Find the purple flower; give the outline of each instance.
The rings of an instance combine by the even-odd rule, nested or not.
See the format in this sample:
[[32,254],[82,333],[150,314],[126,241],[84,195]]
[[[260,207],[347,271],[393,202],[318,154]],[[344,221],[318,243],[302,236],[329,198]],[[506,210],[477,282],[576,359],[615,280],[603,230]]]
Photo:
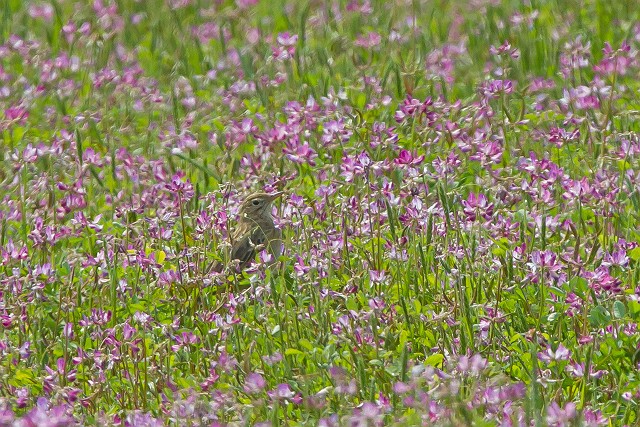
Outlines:
[[172,177],[170,182],[165,184],[165,188],[171,193],[177,196],[184,202],[189,201],[194,195],[194,190],[192,185],[190,181],[185,178],[184,172],[178,172]]
[[580,135],[580,130],[577,128],[570,132],[563,128],[556,127],[552,127],[548,134],[548,140],[553,144],[560,147],[569,142],[574,142],[579,141]]
[[627,251],[623,249],[610,253],[606,253],[602,265],[609,267],[610,266],[616,266],[625,267],[629,264],[629,259],[627,255]]
[[364,426],[375,425],[373,426],[381,425],[382,418],[384,414],[381,410],[375,403],[369,402],[363,402],[354,412],[350,419],[352,426]]
[[510,43],[506,39],[501,46],[496,47],[492,45],[489,50],[492,55],[496,56],[500,56],[505,55],[514,59],[519,58],[520,54],[519,50],[516,48],[512,48]]
[[474,376],[480,375],[487,366],[487,360],[480,355],[476,354],[470,358],[466,356],[461,356],[458,361],[458,368],[461,372],[465,373],[469,373]]
[[503,153],[503,149],[502,145],[499,141],[495,140],[479,143],[477,146],[476,152],[469,157],[471,161],[472,160],[479,161],[483,167],[486,167],[495,164],[499,164],[502,160]]
[[281,353],[277,352],[275,354],[262,356],[262,358],[266,364],[271,365],[273,365],[283,360],[283,357]]
[[396,394],[405,394],[413,390],[412,386],[403,382],[397,381],[399,382],[394,383],[393,388],[393,392]]
[[295,54],[298,37],[296,34],[290,34],[289,32],[279,33],[277,37],[278,46],[272,46],[272,53],[274,58],[278,61],[284,61],[292,58]]
[[302,164],[306,163],[312,166],[316,166],[315,159],[318,157],[316,151],[313,149],[305,142],[304,144],[291,146],[287,144],[283,151],[288,159],[296,163]]
[[627,41],[623,41],[619,49],[614,50],[608,42],[605,41],[603,51],[604,57],[598,65],[594,66],[594,71],[603,76],[610,76],[617,75],[621,76],[627,74],[629,68],[634,65],[637,53],[634,49],[632,52],[631,47]]
[[621,285],[622,285],[622,281],[610,275],[609,269],[606,265],[602,265],[592,272],[584,272],[583,277],[587,279],[591,288],[597,293],[605,292],[611,294],[616,295],[623,292]]
[[369,270],[370,281],[373,283],[382,283],[386,282],[387,278],[386,273],[384,270],[380,271],[373,270]]
[[49,23],[52,22],[54,13],[55,13],[53,6],[50,4],[45,3],[38,5],[31,5],[28,10],[29,15],[31,18],[38,19],[40,18]]
[[71,340],[74,338],[73,322],[68,322],[64,324],[63,329],[63,336]]
[[259,392],[263,390],[266,386],[266,382],[264,378],[261,374],[257,373],[249,373],[245,379],[245,383],[243,388],[246,393],[250,394],[254,394]]
[[179,335],[174,337],[176,344],[172,345],[171,348],[174,352],[176,352],[184,347],[188,347],[199,342],[198,337],[191,332],[185,331]]
[[[124,421],[124,425],[127,427],[161,427],[165,425],[162,420],[154,418],[151,414],[146,413],[136,410],[129,414]],[[115,421],[114,419],[114,424],[120,424],[120,421]]]
[[394,161],[397,165],[419,165],[423,161],[425,157],[424,155],[414,157],[408,150],[402,149],[398,156]]
[[491,99],[498,98],[502,94],[511,94],[514,89],[514,82],[510,80],[493,79],[485,82],[480,86],[479,90],[481,94],[487,99]]
[[554,352],[550,347],[544,352],[538,352],[538,359],[546,363],[550,363],[552,361],[562,361],[567,360],[571,357],[571,353],[561,342]]
[[318,421],[318,427],[338,427],[340,426],[339,419],[336,413],[328,417],[322,418]]
[[20,345],[19,351],[20,357],[24,359],[28,359],[30,357],[31,353],[31,342],[29,341],[25,341],[21,347]]
[[278,400],[287,400],[292,399],[295,395],[290,386],[285,383],[281,383],[273,390],[267,393],[271,399]]
[[416,117],[424,115],[426,117],[428,125],[431,125],[434,121],[436,117],[434,112],[429,110],[433,104],[432,98],[428,97],[422,102],[408,95],[399,106],[399,108],[394,115],[396,122],[400,123],[404,122],[407,118],[416,116]]
[[379,45],[382,39],[379,33],[374,32],[370,32],[363,35],[358,36],[354,44],[357,46],[367,49],[370,49]]
[[341,143],[345,143],[349,140],[353,133],[352,131],[346,128],[346,125],[343,119],[333,120],[328,121],[323,124],[323,134],[321,139],[323,143],[327,146],[331,143],[336,141]]
[[556,262],[557,257],[555,253],[549,250],[544,251],[534,251],[531,256],[531,260],[534,265],[542,269],[545,268],[554,270],[560,267]]
[[563,97],[559,101],[561,106],[565,107],[573,106],[580,110],[600,110],[600,100],[597,92],[586,86],[578,86],[577,88],[563,89]]
[[593,189],[586,177],[579,180],[567,180],[563,185],[566,191],[562,194],[564,198],[570,200],[579,200],[584,203],[588,202],[593,193]]
[[583,412],[585,426],[590,427],[595,427],[603,425],[609,425],[608,419],[603,416],[600,410],[595,411],[590,409],[584,409]]
[[569,78],[573,74],[574,70],[578,70],[589,66],[589,62],[591,55],[591,49],[590,40],[583,44],[581,34],[573,40],[565,43],[564,47],[559,59],[561,71],[565,79]]
[[549,426],[556,427],[567,427],[572,425],[572,420],[574,420],[577,415],[576,406],[573,402],[568,402],[564,408],[560,407],[556,402],[552,402],[550,406],[547,409],[547,413],[546,420]]
[[27,413],[23,416],[18,425],[51,426],[67,426],[78,425],[78,422],[70,415],[72,412],[72,407],[63,405],[50,407],[48,400],[40,396],[37,401],[36,405]]
[[285,46],[287,47],[296,45],[298,39],[298,35],[296,34],[291,34],[288,32],[282,32],[284,33],[279,33],[277,37],[277,41],[281,46]]
[[[566,371],[573,376],[577,378],[584,378],[584,373],[585,363],[572,362],[565,367]],[[609,372],[605,370],[595,370],[595,368],[592,364],[590,367],[589,377],[596,379],[600,379],[600,378]]]
[[306,265],[305,264],[304,260],[298,255],[296,255],[296,261],[294,264],[294,271],[297,277],[302,277],[306,275],[310,270],[310,267]]
[[480,194],[470,193],[466,200],[462,200],[461,202],[463,206],[463,211],[468,221],[475,221],[478,216],[482,216],[485,220],[489,220],[492,216],[494,207],[493,203],[489,203],[487,197],[481,193]]
[[275,258],[268,250],[264,249],[266,250],[262,250],[259,254],[260,263],[264,265],[267,265],[275,261]]
[[450,85],[454,83],[454,69],[457,59],[466,53],[466,49],[465,42],[461,42],[457,44],[446,44],[441,47],[433,49],[429,53],[425,62],[427,73],[430,78],[442,78],[446,83]]
[[377,311],[384,309],[386,305],[383,299],[379,297],[376,297],[369,300],[369,307],[373,310],[379,310]]
[[16,406],[19,408],[25,408],[27,405],[29,397],[29,389],[27,388],[21,388],[15,391],[16,402]]

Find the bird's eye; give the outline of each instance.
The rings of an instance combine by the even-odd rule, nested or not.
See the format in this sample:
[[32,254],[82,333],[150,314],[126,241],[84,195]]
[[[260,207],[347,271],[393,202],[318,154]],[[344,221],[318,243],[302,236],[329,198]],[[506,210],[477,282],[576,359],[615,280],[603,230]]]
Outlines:
[[261,202],[260,200],[256,199],[252,201],[252,204],[255,206],[259,205]]

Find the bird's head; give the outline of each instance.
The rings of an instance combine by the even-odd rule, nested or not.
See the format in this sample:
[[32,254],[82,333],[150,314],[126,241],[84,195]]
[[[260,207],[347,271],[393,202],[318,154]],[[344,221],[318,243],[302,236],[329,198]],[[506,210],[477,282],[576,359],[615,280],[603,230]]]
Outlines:
[[269,193],[258,192],[247,197],[241,205],[239,212],[241,218],[253,218],[271,212],[271,206],[272,202],[283,194],[283,192],[279,192],[268,194]]

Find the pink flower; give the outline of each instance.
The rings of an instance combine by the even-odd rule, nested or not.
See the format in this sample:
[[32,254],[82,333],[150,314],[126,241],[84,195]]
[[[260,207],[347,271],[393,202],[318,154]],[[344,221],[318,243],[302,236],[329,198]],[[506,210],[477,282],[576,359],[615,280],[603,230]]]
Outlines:
[[294,393],[289,385],[285,383],[281,383],[273,390],[268,392],[269,397],[275,400],[288,400],[294,397],[296,393]]
[[538,352],[538,359],[546,363],[550,363],[552,361],[562,361],[567,360],[571,357],[571,353],[561,342],[554,352],[550,347],[544,352]]
[[364,35],[360,35],[355,41],[355,45],[366,49],[370,49],[374,47],[379,45],[382,39],[379,33],[374,32],[370,32]]
[[408,150],[402,149],[397,158],[393,161],[399,165],[418,165],[424,160],[425,156],[423,155],[414,157]]
[[478,216],[482,216],[485,220],[489,220],[492,216],[494,207],[493,203],[489,203],[487,197],[481,193],[480,194],[470,193],[466,200],[462,200],[461,202],[463,206],[463,211],[468,221],[475,221]]
[[249,373],[245,379],[244,390],[246,393],[253,394],[257,393],[264,389],[266,385],[266,381],[262,375],[258,373]]
[[465,356],[461,356],[458,361],[458,368],[461,372],[468,373],[474,376],[480,375],[487,365],[487,360],[480,355],[476,354],[469,358],[470,357]]
[[18,123],[21,125],[25,124],[27,119],[29,116],[29,112],[25,108],[18,106],[13,106],[15,107],[10,107],[4,110],[5,118],[11,122]]
[[550,406],[547,409],[547,413],[546,420],[549,426],[556,427],[567,427],[571,425],[572,420],[577,416],[576,405],[572,402],[567,403],[564,408],[560,407],[556,402],[552,402]]
[[608,42],[605,42],[603,50],[604,57],[598,65],[594,66],[594,70],[595,72],[604,76],[621,75],[627,74],[628,70],[633,64],[637,51],[632,51],[630,45],[625,41],[623,41],[619,49],[614,50]]
[[272,46],[272,50],[273,56],[277,61],[284,61],[292,58],[295,54],[298,35],[294,34],[290,34],[289,32],[279,33],[276,39],[278,44],[277,46]]

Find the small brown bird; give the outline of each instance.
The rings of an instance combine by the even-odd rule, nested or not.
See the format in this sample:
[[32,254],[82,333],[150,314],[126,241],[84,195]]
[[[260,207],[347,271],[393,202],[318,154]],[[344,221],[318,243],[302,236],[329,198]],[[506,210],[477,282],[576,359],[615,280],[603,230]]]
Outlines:
[[[271,214],[272,208],[272,202],[283,194],[283,192],[269,193],[258,192],[248,196],[240,206],[238,223],[232,234],[232,246],[228,259],[232,262],[238,259],[238,268],[243,270],[255,257],[256,251],[260,251],[266,248],[276,259],[282,254],[282,233],[280,229],[276,228]],[[214,272],[221,272],[223,268],[223,263],[216,262],[213,268]]]

